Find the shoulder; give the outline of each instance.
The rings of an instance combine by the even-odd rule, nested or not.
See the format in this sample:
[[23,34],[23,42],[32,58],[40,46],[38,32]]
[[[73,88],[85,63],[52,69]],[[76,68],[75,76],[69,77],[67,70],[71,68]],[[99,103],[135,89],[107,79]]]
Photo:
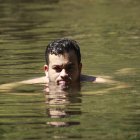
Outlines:
[[96,77],[88,75],[81,75],[80,77],[80,81],[85,81],[92,82],[96,81]]
[[81,81],[84,81],[96,83],[107,83],[113,81],[99,76],[95,77],[97,76],[87,75],[81,75],[81,78],[80,76]]
[[21,83],[26,84],[43,84],[48,83],[48,79],[45,75],[44,77],[40,77],[36,78],[23,81],[19,82]]

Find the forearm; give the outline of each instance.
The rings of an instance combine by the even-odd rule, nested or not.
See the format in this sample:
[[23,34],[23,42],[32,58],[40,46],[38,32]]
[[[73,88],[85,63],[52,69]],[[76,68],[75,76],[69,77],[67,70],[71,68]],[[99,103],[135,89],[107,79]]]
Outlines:
[[0,92],[7,92],[18,86],[22,85],[21,84],[20,82],[15,82],[13,83],[9,83],[0,85]]

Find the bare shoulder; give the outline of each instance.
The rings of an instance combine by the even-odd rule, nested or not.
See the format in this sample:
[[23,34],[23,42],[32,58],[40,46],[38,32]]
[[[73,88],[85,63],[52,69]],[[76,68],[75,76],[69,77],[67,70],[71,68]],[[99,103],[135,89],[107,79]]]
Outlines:
[[0,92],[7,92],[12,90],[12,89],[17,87],[18,86],[25,84],[46,84],[48,82],[48,78],[45,76],[43,77],[35,78],[31,79],[18,82],[14,82],[0,85]]
[[48,83],[48,78],[45,76],[41,77],[40,77],[27,80],[19,82],[19,83],[26,84],[43,84]]
[[81,75],[81,81],[84,81],[96,83],[113,83],[116,81],[114,81],[109,77],[93,76],[91,75]]

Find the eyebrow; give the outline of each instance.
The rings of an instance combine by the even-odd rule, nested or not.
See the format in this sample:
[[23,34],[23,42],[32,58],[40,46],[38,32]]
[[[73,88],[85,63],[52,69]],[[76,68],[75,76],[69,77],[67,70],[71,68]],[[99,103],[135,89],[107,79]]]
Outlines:
[[[55,64],[51,66],[53,67],[51,68],[59,67],[63,67],[63,63],[62,65]],[[74,66],[74,63],[70,62],[66,64],[64,65],[66,66]]]

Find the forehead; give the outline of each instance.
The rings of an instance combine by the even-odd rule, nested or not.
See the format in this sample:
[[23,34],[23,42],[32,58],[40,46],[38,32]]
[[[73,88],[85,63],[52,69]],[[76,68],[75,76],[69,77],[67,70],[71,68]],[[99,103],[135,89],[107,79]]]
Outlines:
[[57,55],[53,54],[49,54],[49,64],[54,65],[60,65],[58,64],[62,65],[61,64],[69,63],[70,62],[76,64],[74,63],[78,63],[77,60],[78,62],[77,57],[74,51],[71,51],[67,53],[68,52],[66,52],[62,54]]

